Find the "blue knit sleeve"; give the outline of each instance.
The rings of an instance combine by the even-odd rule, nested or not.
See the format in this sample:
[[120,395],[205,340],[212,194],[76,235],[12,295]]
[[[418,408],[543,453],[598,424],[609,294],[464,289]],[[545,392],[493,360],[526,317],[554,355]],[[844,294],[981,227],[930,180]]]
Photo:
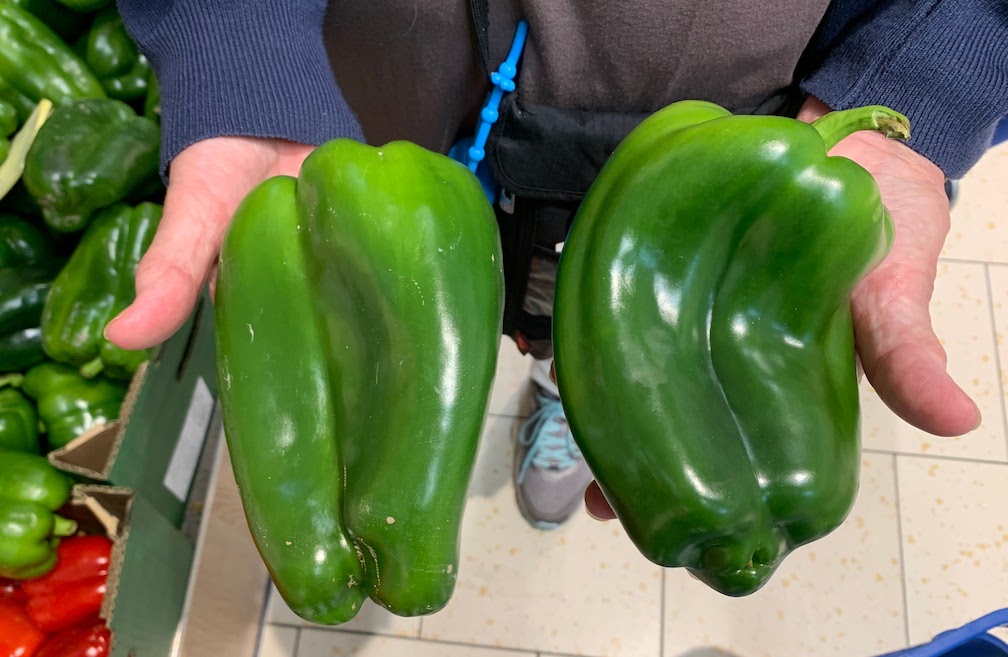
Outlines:
[[151,62],[161,89],[162,173],[181,150],[202,139],[228,135],[281,138],[314,146],[335,137],[363,138],[359,124],[341,94],[330,67],[322,38],[322,24],[327,0],[118,0],[118,5],[128,31]]
[[822,63],[801,82],[801,88],[836,110],[871,104],[883,104],[907,115],[912,125],[909,145],[939,166],[950,178],[958,178],[968,171],[987,150],[999,119],[1008,114],[1008,2],[1004,0],[891,0],[879,3],[848,30],[836,37]]

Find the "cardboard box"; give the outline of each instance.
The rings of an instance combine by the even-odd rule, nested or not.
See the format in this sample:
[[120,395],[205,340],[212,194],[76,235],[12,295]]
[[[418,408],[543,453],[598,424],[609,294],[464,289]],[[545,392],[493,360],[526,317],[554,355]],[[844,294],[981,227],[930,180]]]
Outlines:
[[172,657],[178,647],[205,503],[220,454],[221,420],[216,384],[212,303],[204,293],[187,323],[154,353],[133,377],[117,422],[96,428],[47,456],[56,468],[85,477],[96,483],[75,485],[70,503],[60,512],[75,519],[86,534],[105,533],[115,542],[102,615],[113,632],[112,657]]
[[217,401],[212,302],[203,294],[189,320],[176,334],[157,349],[151,359],[142,365],[133,378],[117,421],[107,426],[97,427],[47,456],[58,469],[84,476],[97,481],[131,489],[141,496],[174,527],[181,527],[185,517],[186,504]]

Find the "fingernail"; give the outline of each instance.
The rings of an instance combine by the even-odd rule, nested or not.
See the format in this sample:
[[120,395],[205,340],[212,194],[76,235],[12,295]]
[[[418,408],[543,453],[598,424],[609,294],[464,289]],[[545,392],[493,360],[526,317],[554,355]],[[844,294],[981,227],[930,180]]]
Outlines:
[[121,315],[121,313],[115,317],[106,324],[103,330],[103,335],[104,339],[109,340],[108,331],[109,333],[109,328]]

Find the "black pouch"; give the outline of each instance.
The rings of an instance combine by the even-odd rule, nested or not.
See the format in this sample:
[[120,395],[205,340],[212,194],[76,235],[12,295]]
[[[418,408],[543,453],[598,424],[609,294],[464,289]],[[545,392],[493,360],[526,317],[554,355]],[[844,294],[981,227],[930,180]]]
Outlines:
[[[551,287],[550,268],[554,274],[559,255],[556,246],[564,240],[578,207],[601,168],[622,139],[648,115],[644,114],[621,114],[560,109],[523,102],[520,91],[503,98],[498,121],[491,131],[487,146],[487,164],[501,188],[501,200],[495,207],[502,242],[506,291],[503,333],[534,343],[551,339],[552,289],[529,291],[529,276]],[[526,293],[534,294],[538,300],[526,304]],[[539,358],[549,354],[533,351]]]

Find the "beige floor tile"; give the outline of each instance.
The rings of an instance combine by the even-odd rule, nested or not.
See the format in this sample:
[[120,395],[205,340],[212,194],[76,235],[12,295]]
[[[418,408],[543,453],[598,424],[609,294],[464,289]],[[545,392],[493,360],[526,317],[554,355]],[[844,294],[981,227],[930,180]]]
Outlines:
[[1008,266],[991,265],[989,269],[992,299],[992,305],[996,330],[995,334],[999,358],[999,367],[1001,375],[1001,392],[1003,401],[1008,404]]
[[[367,600],[356,617],[352,620],[339,626],[340,629],[406,637],[415,637],[419,635],[420,620],[416,618],[406,618],[394,615],[371,601]],[[283,600],[276,588],[271,584],[265,622],[294,626],[315,627],[330,627],[310,623],[297,616]]]
[[263,628],[257,657],[295,657],[298,630],[294,628],[271,625],[265,625]]
[[980,161],[959,183],[959,194],[952,210],[952,226],[942,253],[944,257],[1003,263],[1008,262],[1008,225],[1005,208],[1008,203],[1008,191],[1004,185],[1008,172],[1008,143],[1003,143],[986,154]]
[[502,336],[495,381],[488,409],[489,414],[527,417],[529,413],[528,393],[530,369],[533,359],[529,356],[523,356],[518,350],[513,340]]
[[[897,458],[910,634],[912,643],[928,641],[937,633],[956,627],[996,609],[1008,606],[1008,465],[964,462],[930,458],[901,456]],[[1008,638],[1008,628],[997,632],[1003,638]]]
[[854,508],[843,525],[830,535],[793,553],[763,589],[745,598],[731,598],[720,595],[678,569],[668,571],[666,579],[664,650],[665,657],[693,657],[729,654],[745,657],[793,655],[858,657],[876,655],[905,647],[905,625],[893,459],[891,455],[869,454],[864,456],[859,496]]
[[940,262],[931,306],[933,325],[948,355],[948,370],[956,382],[965,389],[978,404],[983,415],[983,423],[978,430],[959,437],[937,437],[919,430],[904,422],[888,409],[866,381],[862,382],[863,430],[863,443],[866,448],[900,452],[941,455],[990,460],[1008,460],[1008,443],[1005,436],[1003,409],[985,268],[983,264]]
[[517,420],[495,417],[489,421],[467,509],[462,536],[462,557],[456,594],[445,609],[424,619],[421,634],[423,638],[573,654],[644,657],[655,657],[659,655],[661,571],[639,554],[616,523],[599,524],[580,510],[566,525],[554,531],[538,531],[530,527],[518,512],[510,479],[513,436]]
[[475,647],[466,645],[440,643],[320,630],[303,630],[297,657],[535,657],[533,653]]

